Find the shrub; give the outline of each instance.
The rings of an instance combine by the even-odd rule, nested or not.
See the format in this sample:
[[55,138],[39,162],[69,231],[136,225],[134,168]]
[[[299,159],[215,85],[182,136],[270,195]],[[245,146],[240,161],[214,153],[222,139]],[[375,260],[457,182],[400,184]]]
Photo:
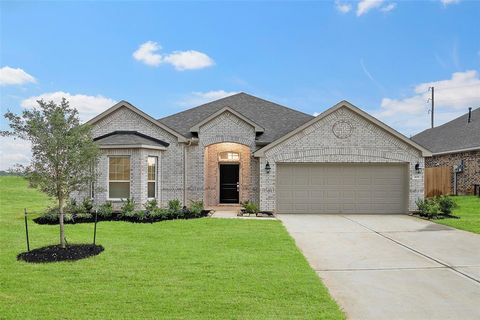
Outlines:
[[158,203],[156,199],[151,199],[153,200],[148,200],[144,205],[145,209],[150,212],[151,212],[158,208]]
[[51,223],[58,223],[59,219],[59,211],[58,207],[55,207],[47,209],[47,211],[39,217],[42,220]]
[[132,213],[135,209],[135,202],[133,198],[127,198],[124,202],[122,199],[123,204],[121,208],[122,214],[122,215],[127,216]]
[[441,196],[436,199],[438,202],[438,204],[440,211],[447,215],[449,215],[452,213],[452,209],[456,207],[456,204],[453,198],[444,196]]
[[416,204],[419,210],[420,215],[423,216],[428,217],[429,219],[434,217],[438,215],[440,208],[437,201],[433,198],[429,198],[422,200],[423,199],[418,199],[416,200]]
[[97,212],[99,216],[106,219],[112,217],[113,213],[113,209],[112,202],[108,201],[107,202],[99,206],[98,210]]
[[78,205],[75,199],[70,199],[69,203],[67,204],[66,209],[65,211],[71,214],[75,215],[81,213],[86,213],[87,211],[83,205]]
[[73,220],[90,220],[94,217],[93,216],[91,213],[83,212],[85,213],[80,213],[72,215],[73,216]]
[[141,210],[136,210],[134,211],[127,211],[124,215],[124,217],[131,218],[131,220],[141,221],[147,218],[147,214],[145,211]]
[[168,206],[169,210],[176,212],[179,212],[181,209],[181,204],[180,200],[176,199],[168,201]]
[[70,223],[74,221],[73,216],[72,214],[67,213],[65,214],[64,215],[64,223]]
[[258,207],[255,203],[248,201],[247,201],[243,203],[243,206],[246,212],[250,214],[252,213],[257,214],[259,211]]
[[190,206],[189,210],[192,216],[200,216],[202,212],[204,209],[204,205],[203,201],[195,201],[191,200],[190,202]]
[[90,198],[84,198],[82,202],[82,205],[85,210],[85,212],[89,213],[92,212],[93,206],[93,200]]
[[152,219],[159,220],[164,220],[168,219],[169,215],[169,210],[164,208],[157,208],[152,211],[149,212],[149,214]]

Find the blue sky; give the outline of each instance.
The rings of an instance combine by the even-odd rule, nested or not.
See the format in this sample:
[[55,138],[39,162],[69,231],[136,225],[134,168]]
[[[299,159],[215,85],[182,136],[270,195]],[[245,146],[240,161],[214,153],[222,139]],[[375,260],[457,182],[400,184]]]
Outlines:
[[[2,114],[8,108],[17,112],[33,106],[36,98],[57,99],[64,95],[79,109],[84,119],[104,110],[116,101],[127,100],[154,117],[162,117],[228,94],[243,91],[312,114],[323,111],[344,98],[408,136],[429,127],[428,86],[435,86],[438,110],[437,125],[466,112],[468,106],[477,107],[480,101],[480,2],[447,0],[415,2],[373,1],[295,2],[168,2],[1,2],[0,93]],[[3,140],[1,169],[28,159],[28,146]]]

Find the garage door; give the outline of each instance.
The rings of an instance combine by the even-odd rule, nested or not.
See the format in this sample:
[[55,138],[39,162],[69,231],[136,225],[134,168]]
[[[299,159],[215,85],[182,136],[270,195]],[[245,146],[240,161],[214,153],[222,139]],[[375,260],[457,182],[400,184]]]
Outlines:
[[349,163],[343,164],[287,164],[277,163],[276,192],[277,213],[402,213],[406,212],[407,196],[408,185],[406,164],[353,164]]

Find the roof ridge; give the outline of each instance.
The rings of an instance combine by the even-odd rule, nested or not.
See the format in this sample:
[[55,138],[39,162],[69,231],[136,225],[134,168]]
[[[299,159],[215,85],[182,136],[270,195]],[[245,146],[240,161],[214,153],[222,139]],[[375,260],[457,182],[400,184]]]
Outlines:
[[[294,112],[312,117],[314,117],[313,115],[306,113],[302,111],[291,108],[272,101],[267,100],[250,94],[246,93],[242,91],[235,94],[231,95],[218,99],[208,102],[202,104],[195,107],[189,108],[185,110],[166,116],[158,119],[159,121],[175,116],[177,116],[185,112],[194,110],[200,108],[204,106],[212,103],[221,101],[235,96],[242,95],[257,99],[267,103],[276,105],[277,106]],[[242,112],[236,111],[240,113]],[[230,107],[233,109],[231,106]]]
[[302,111],[285,106],[280,104],[276,102],[271,101],[255,96],[244,92],[240,92],[239,94],[248,95],[246,96],[252,97],[259,100],[272,104],[274,104],[285,109],[286,109],[299,113],[310,116],[310,117],[314,117],[313,115],[306,113]]
[[194,110],[209,104],[215,102],[216,102],[232,97],[243,93],[244,92],[239,92],[232,95],[227,96],[211,101],[207,102],[197,106],[192,107],[164,117],[158,119],[159,121],[167,118],[181,114],[188,111]]
[[[453,119],[438,126],[432,128],[428,128],[412,136],[411,138],[414,138],[419,135],[424,133],[432,131],[436,129],[440,129],[445,127],[455,121],[460,119],[460,118],[468,116],[468,112],[469,114],[468,110],[467,112]],[[480,107],[471,110],[472,113],[478,111],[480,111]],[[480,121],[479,119],[478,121]]]

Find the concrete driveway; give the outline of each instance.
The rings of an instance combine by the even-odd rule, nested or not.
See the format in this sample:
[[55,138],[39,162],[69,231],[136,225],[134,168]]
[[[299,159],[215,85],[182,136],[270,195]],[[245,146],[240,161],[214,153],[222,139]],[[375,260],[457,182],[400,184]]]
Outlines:
[[280,218],[313,268],[322,279],[332,295],[351,319],[480,319],[480,236],[475,234],[454,229],[405,215],[321,215],[281,214]]

